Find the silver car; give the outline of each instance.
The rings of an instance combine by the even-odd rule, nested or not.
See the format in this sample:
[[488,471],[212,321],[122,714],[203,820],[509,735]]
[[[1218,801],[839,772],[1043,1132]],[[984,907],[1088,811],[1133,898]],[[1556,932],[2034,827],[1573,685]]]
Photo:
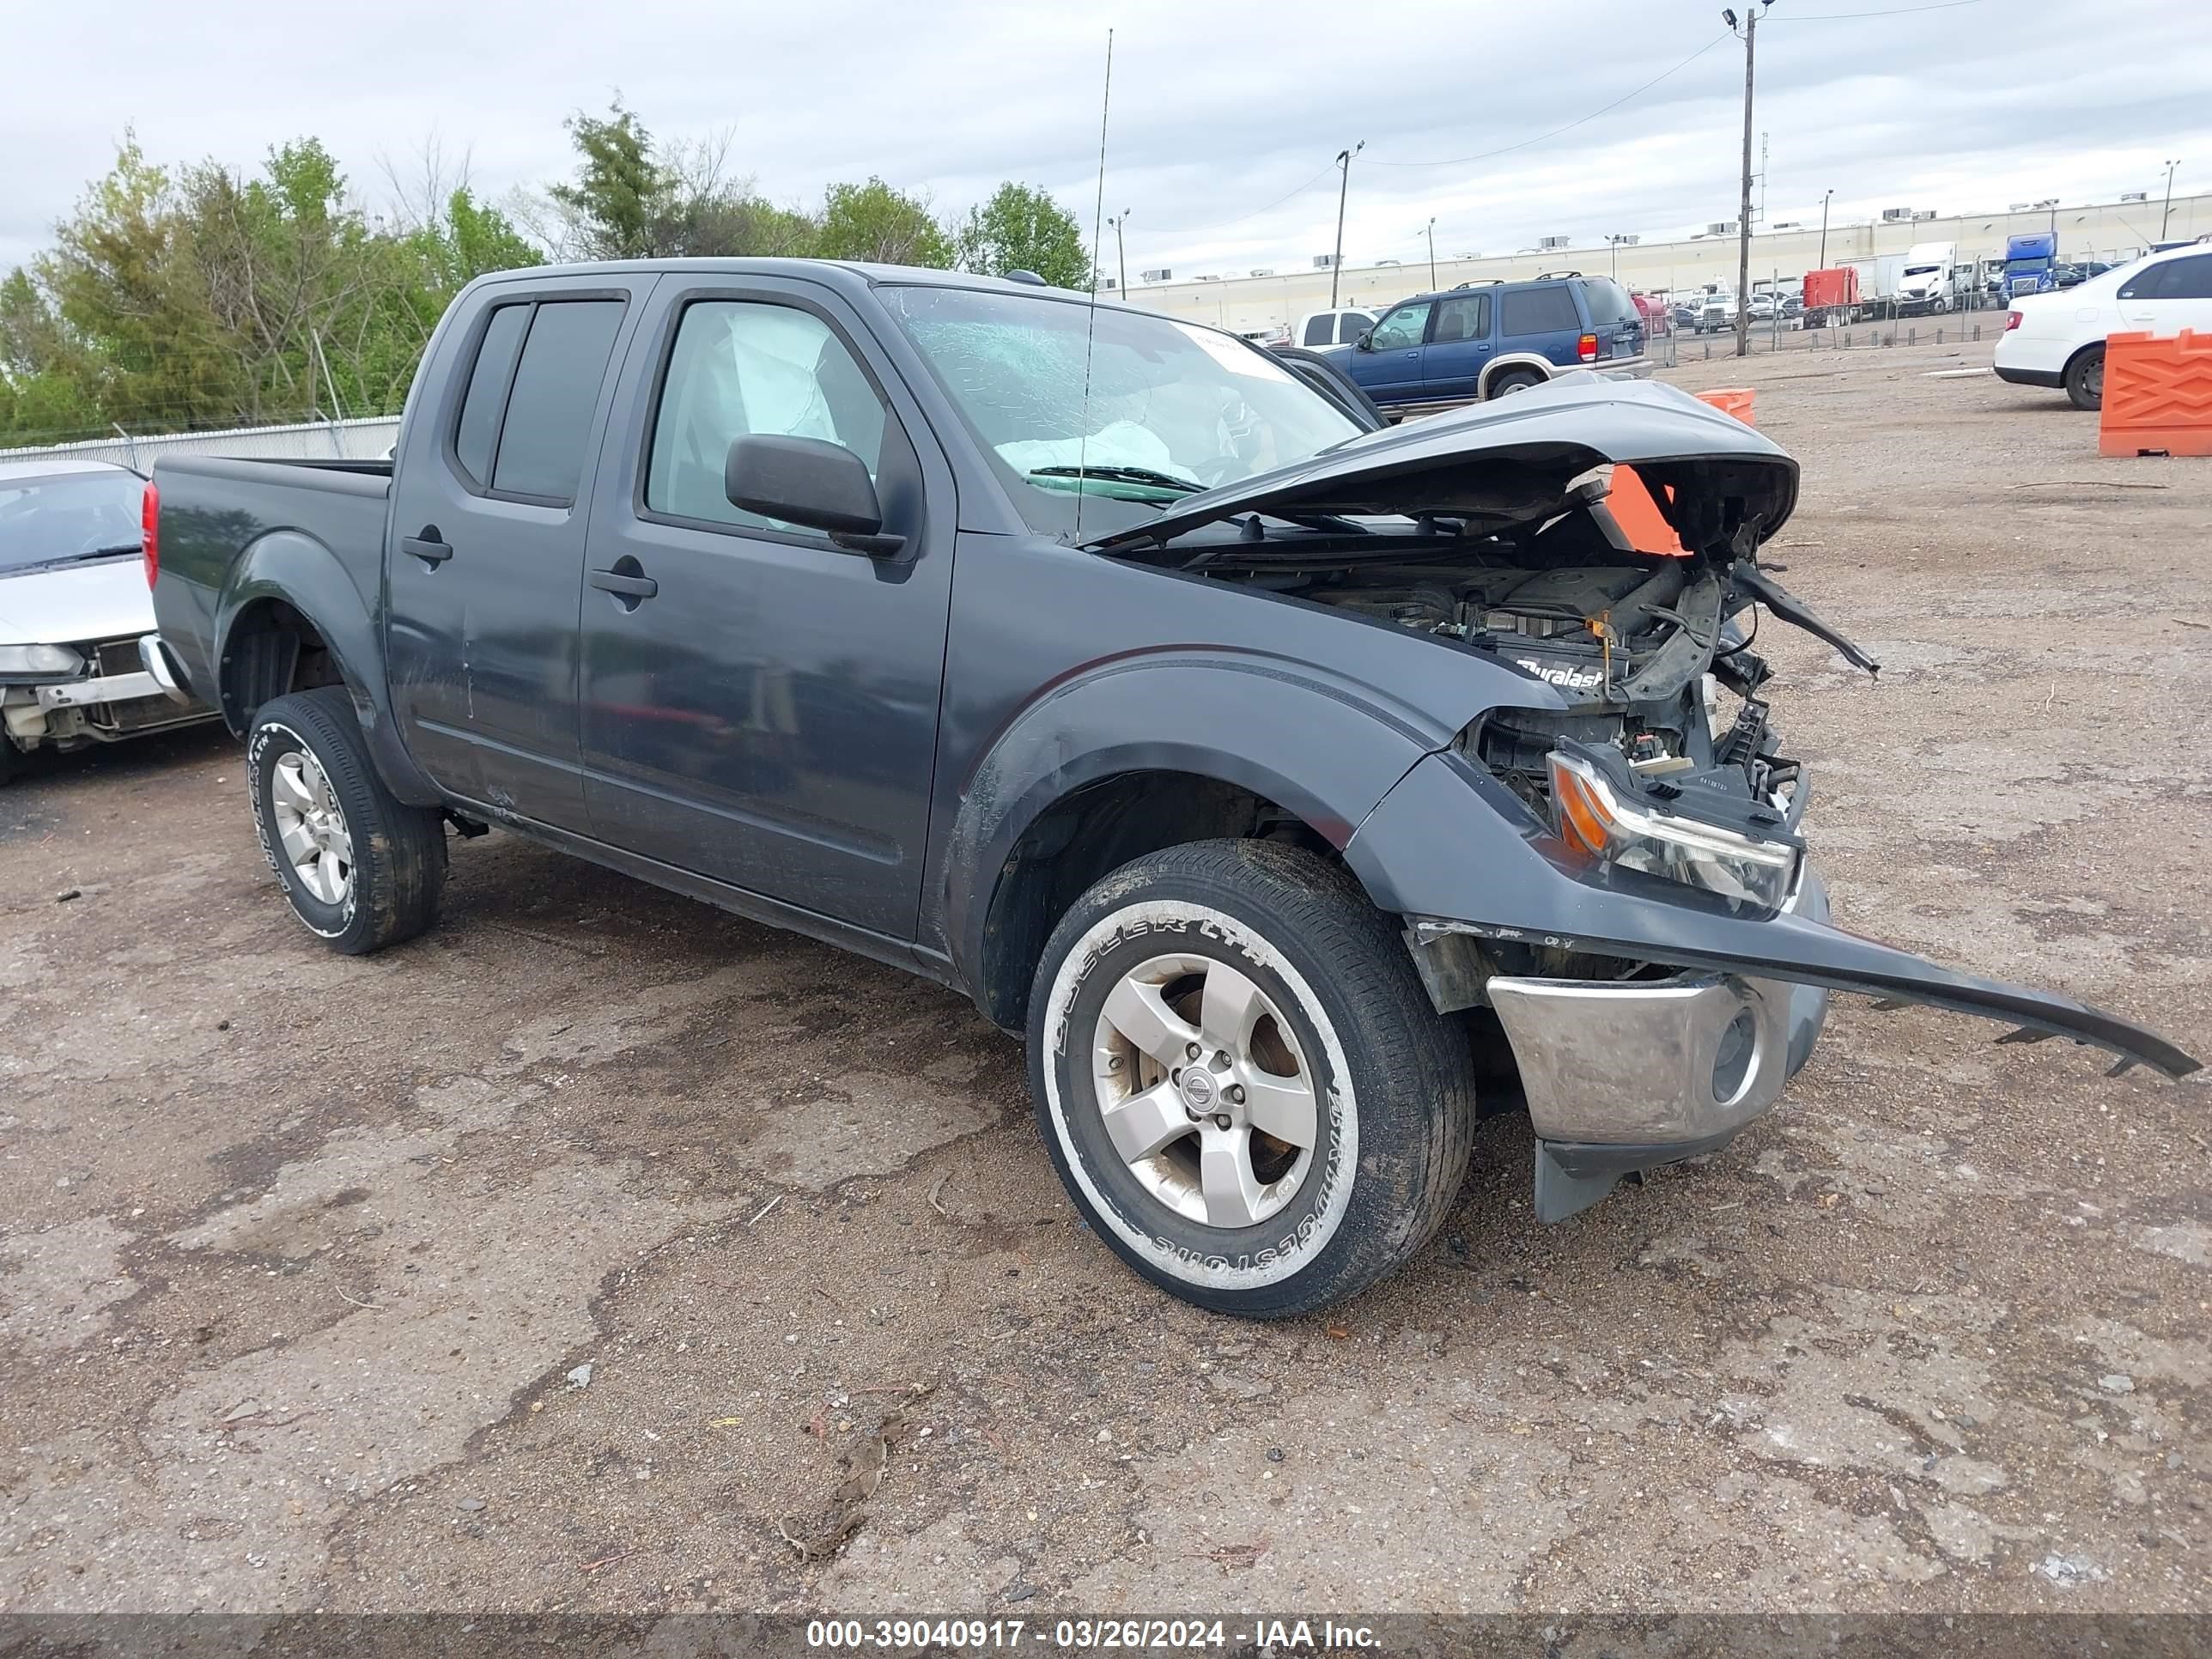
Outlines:
[[145,481],[127,468],[104,462],[52,460],[0,464],[0,781],[11,774],[21,756],[45,745],[65,750],[211,719],[212,709],[173,693],[142,656],[140,641],[152,633],[155,616],[142,557],[141,507]]

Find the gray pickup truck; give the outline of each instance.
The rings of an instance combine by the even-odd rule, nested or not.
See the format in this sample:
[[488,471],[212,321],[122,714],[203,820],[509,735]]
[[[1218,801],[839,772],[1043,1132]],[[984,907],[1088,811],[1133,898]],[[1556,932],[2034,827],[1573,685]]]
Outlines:
[[[686,261],[519,270],[470,285],[430,342],[389,465],[165,459],[155,474],[155,664],[217,706],[240,738],[260,841],[299,920],[340,951],[375,951],[432,925],[450,842],[496,827],[945,982],[1025,1040],[1042,1139],[1075,1201],[1103,1242],[1156,1283],[1208,1308],[1263,1317],[1318,1308],[1389,1273],[1433,1233],[1455,1202],[1479,1112],[1524,1107],[1534,1121],[1538,1214],[1571,1215],[1631,1172],[1715,1149],[1776,1102],[1839,990],[1993,1017],[2021,1036],[2063,1035],[2179,1077],[2197,1063],[2159,1036],[2059,995],[1978,979],[1836,929],[1804,850],[1808,776],[1768,724],[1769,672],[1740,627],[1755,605],[1850,650],[1757,563],[1796,500],[1796,465],[1759,434],[1667,386],[1570,377],[1512,399],[1387,429],[1324,366],[1284,362],[1225,333],[1022,283],[805,261]],[[1612,465],[1633,465],[1688,554],[1635,551],[1606,501]]]

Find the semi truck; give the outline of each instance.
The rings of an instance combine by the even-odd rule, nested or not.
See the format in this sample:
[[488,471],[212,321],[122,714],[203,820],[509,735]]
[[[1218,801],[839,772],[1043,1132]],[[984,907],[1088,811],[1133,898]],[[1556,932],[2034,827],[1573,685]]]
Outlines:
[[1914,244],[1903,257],[1896,296],[1897,314],[1942,313],[1955,308],[1960,301],[1956,284],[1957,244],[1954,242]]
[[2003,293],[2008,299],[2027,294],[2052,291],[2056,286],[2055,267],[2057,261],[2057,238],[2054,231],[2044,231],[2014,234],[2008,238],[2003,278]]

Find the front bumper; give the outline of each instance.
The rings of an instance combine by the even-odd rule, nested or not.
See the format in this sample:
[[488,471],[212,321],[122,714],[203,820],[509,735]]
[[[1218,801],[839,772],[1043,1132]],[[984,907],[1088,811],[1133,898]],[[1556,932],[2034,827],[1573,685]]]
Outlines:
[[169,672],[173,665],[157,653],[149,659],[148,637],[105,642],[94,647],[95,672],[89,676],[38,683],[15,683],[0,689],[0,729],[17,748],[27,750],[48,744],[69,749],[86,742],[108,742],[210,718],[214,712],[191,696]]
[[[1617,983],[1564,979],[1493,977],[1486,990],[1511,1044],[1538,1143],[1536,1207],[1540,1220],[1561,1220],[1602,1198],[1621,1176],[1715,1151],[1776,1103],[1786,1082],[1806,1063],[1825,1024],[1829,993],[1821,988],[1724,973],[1686,972],[1660,980]],[[1823,923],[1830,915],[1824,887],[1809,871],[1788,908],[1791,912]]]

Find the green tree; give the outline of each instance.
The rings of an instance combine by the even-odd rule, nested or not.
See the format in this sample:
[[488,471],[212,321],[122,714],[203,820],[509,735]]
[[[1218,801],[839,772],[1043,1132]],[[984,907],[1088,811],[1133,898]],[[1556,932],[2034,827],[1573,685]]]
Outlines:
[[624,108],[618,97],[612,102],[609,118],[601,119],[577,112],[564,123],[580,159],[574,181],[550,185],[547,194],[567,216],[582,257],[600,260],[659,257],[662,219],[672,186],[672,175],[654,158],[653,139],[634,112]]
[[1011,180],[1001,185],[987,202],[970,210],[957,235],[957,262],[961,269],[999,276],[1016,270],[1030,270],[1054,286],[1085,290],[1091,284],[1091,270],[1077,222],[1047,191]]
[[333,156],[308,137],[272,149],[261,169],[248,176],[210,161],[174,171],[151,164],[128,138],[109,173],[89,188],[71,216],[56,227],[52,247],[0,283],[0,431],[23,443],[100,434],[114,423],[144,432],[389,412],[399,408],[432,330],[455,291],[483,271],[537,261],[539,255],[505,216],[460,188],[434,196],[428,209],[399,207],[396,226],[370,220],[353,198]]
[[758,255],[802,257],[812,252],[816,225],[803,211],[775,206],[754,192],[750,181],[729,176],[727,135],[710,135],[690,143],[662,144],[617,100],[605,120],[578,112],[566,123],[580,159],[574,180],[552,185],[547,192],[563,224],[562,251],[591,259]]
[[948,268],[953,265],[955,249],[942,227],[933,218],[926,201],[894,190],[879,177],[872,176],[864,185],[836,184],[828,187],[813,252],[819,257],[878,263]]

